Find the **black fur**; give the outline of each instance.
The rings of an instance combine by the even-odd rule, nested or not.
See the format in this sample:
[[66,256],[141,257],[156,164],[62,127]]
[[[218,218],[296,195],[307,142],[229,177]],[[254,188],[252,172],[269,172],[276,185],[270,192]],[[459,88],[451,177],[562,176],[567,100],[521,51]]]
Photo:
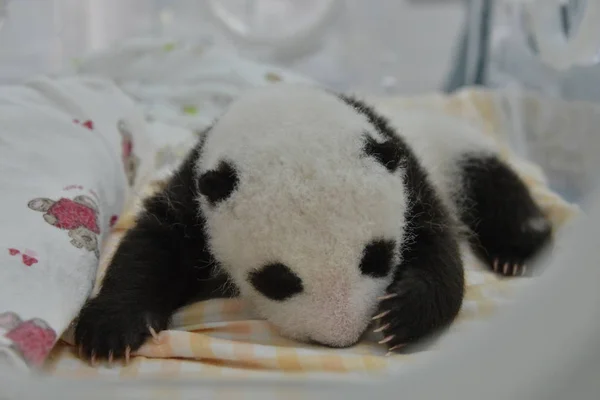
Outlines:
[[378,142],[369,135],[365,135],[365,141],[364,152],[375,159],[391,172],[395,172],[400,164],[402,154],[399,150],[400,147],[397,139],[388,139],[382,143]]
[[302,292],[303,288],[302,280],[286,265],[279,263],[273,263],[265,266],[258,270],[252,271],[249,275],[248,279],[254,288],[268,298],[277,301],[284,301]]
[[88,301],[80,312],[75,331],[75,341],[86,357],[106,358],[110,356],[123,357],[127,348],[136,351],[150,335],[150,326],[157,332],[166,329],[174,311],[194,298],[201,297],[215,297],[235,295],[237,290],[225,291],[227,276],[213,274],[216,262],[207,249],[203,222],[197,214],[194,164],[201,150],[202,143],[192,151],[163,191],[145,200],[145,211],[140,214],[135,227],[127,232],[119,246],[107,271],[99,295]]
[[350,96],[344,95],[339,95],[340,99],[360,113],[364,115],[377,131],[389,140],[399,146],[398,151],[404,153],[407,151],[411,152],[406,144],[390,126],[388,120],[384,117],[376,113],[373,108],[372,108],[363,102]]
[[365,247],[359,267],[362,274],[375,278],[382,278],[388,275],[392,268],[392,264],[395,246],[395,242],[392,240],[374,240]]
[[386,291],[397,296],[381,301],[378,313],[380,326],[385,327],[383,332],[387,339],[386,345],[390,348],[417,341],[435,333],[450,324],[458,314],[464,297],[464,274],[462,261],[460,255],[455,224],[449,212],[442,203],[429,180],[427,175],[410,148],[403,140],[388,124],[387,120],[360,101],[347,97],[341,97],[345,102],[367,117],[377,131],[397,146],[397,153],[402,155],[401,161],[406,170],[404,176],[404,182],[409,199],[409,206],[405,214],[408,222],[407,237],[411,238],[410,243],[404,243],[401,264],[397,266],[393,282]]
[[[464,197],[457,200],[463,221],[471,231],[471,243],[475,252],[490,268],[503,275],[529,275],[532,271],[532,263],[526,269],[522,266],[532,259],[551,242],[552,231],[550,223],[536,204],[526,186],[512,170],[496,157],[492,156],[483,157],[475,154],[466,156],[460,163]],[[533,227],[527,222],[537,220],[537,226]]]
[[224,161],[221,161],[218,166],[217,169],[208,171],[201,175],[198,181],[198,189],[201,194],[205,196],[212,205],[214,205],[228,198],[234,190],[238,183],[238,177],[235,169],[232,164]]

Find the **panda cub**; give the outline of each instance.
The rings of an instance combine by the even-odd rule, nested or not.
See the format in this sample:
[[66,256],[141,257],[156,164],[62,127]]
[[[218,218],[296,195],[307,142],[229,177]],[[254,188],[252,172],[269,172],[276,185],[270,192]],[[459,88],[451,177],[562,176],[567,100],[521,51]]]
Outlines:
[[76,323],[75,342],[88,359],[127,357],[155,333],[166,329],[175,310],[193,300],[239,295],[286,337],[333,347],[346,347],[356,343],[374,320],[383,342],[391,351],[427,337],[452,323],[462,305],[465,281],[459,243],[465,239],[491,270],[507,276],[530,274],[525,264],[551,240],[551,227],[521,180],[496,154],[496,150],[480,134],[434,116],[412,112],[386,119],[361,101],[306,86],[279,84],[246,93],[217,121],[185,159],[163,191],[146,200],[135,226],[125,235],[110,264],[98,295],[85,304]]

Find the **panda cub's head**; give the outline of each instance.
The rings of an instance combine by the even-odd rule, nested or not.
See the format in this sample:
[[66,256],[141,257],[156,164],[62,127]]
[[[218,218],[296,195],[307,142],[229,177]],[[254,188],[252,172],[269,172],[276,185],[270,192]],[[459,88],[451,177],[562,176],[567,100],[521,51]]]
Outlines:
[[207,242],[213,255],[258,313],[278,328],[282,334],[297,340],[315,342],[335,347],[353,345],[365,330],[378,306],[377,297],[382,295],[391,281],[394,269],[399,262],[404,235],[407,198],[403,184],[400,147],[394,139],[381,133],[365,116],[339,97],[319,89],[294,85],[278,84],[249,93],[236,102],[208,133],[197,164],[199,203],[206,225]]

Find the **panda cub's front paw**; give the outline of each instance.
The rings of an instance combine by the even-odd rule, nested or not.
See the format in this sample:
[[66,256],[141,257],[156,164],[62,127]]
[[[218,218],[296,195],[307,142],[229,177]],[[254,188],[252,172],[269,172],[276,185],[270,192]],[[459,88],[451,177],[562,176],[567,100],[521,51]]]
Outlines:
[[379,343],[387,346],[389,353],[426,338],[430,336],[451,323],[459,312],[462,302],[463,291],[462,287],[436,285],[434,281],[415,274],[406,274],[402,279],[395,282],[390,285],[385,295],[379,298],[380,304],[377,314],[373,318],[377,326],[373,331],[383,335]]
[[80,356],[89,360],[93,363],[103,359],[109,362],[121,358],[128,360],[131,352],[136,350],[144,344],[146,340],[152,336],[157,340],[157,333],[167,328],[170,316],[142,310],[137,303],[133,305],[111,299],[105,300],[100,296],[88,301],[81,311],[77,319],[74,336],[76,345],[79,349]]
[[397,350],[419,339],[426,334],[428,329],[420,323],[417,313],[418,309],[415,303],[417,296],[413,293],[409,294],[391,293],[380,298],[381,301],[379,311],[373,318],[377,326],[374,330],[374,333],[382,333],[382,338],[378,343],[387,346],[389,353]]

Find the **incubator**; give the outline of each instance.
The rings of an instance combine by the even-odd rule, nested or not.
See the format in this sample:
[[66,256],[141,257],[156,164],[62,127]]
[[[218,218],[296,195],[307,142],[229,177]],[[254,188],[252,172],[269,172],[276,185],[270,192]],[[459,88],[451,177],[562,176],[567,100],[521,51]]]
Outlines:
[[[39,73],[57,74],[76,65],[83,53],[104,50],[134,36],[191,38],[199,42],[214,43],[254,60],[270,63],[313,78],[336,90],[367,92],[381,96],[442,91],[453,94],[473,85],[494,90],[493,104],[508,142],[519,154],[541,166],[553,190],[582,207],[587,216],[570,227],[563,251],[549,261],[548,274],[513,307],[479,329],[447,338],[452,350],[438,354],[433,362],[375,381],[359,376],[351,383],[328,379],[306,382],[300,380],[166,381],[148,379],[131,381],[69,380],[39,376],[12,375],[12,371],[0,371],[0,398],[20,399],[37,398],[145,398],[150,387],[167,396],[176,387],[182,398],[214,398],[217,389],[223,396],[269,399],[275,386],[281,394],[292,390],[303,395],[345,399],[363,399],[376,393],[382,398],[463,398],[591,399],[600,397],[600,320],[597,284],[600,280],[596,253],[600,226],[599,189],[600,117],[600,0],[527,0],[411,1],[415,7],[429,7],[429,21],[440,28],[426,37],[427,26],[412,35],[405,30],[412,16],[404,1],[321,0],[299,2],[268,0],[0,0],[0,83],[9,84]],[[450,47],[442,39],[452,37]],[[421,44],[422,37],[432,43]]]
[[[4,82],[17,80],[34,74],[60,71],[71,66],[84,54],[105,49],[130,37],[154,37],[187,38],[195,41],[214,42],[223,47],[234,48],[237,52],[256,60],[288,66],[334,88],[383,93],[432,91],[438,88],[449,65],[455,36],[462,21],[464,12],[458,0],[440,2],[433,8],[426,3],[416,8],[404,1],[379,0],[372,6],[360,0],[282,1],[108,0],[0,0],[6,14],[0,38],[0,80]],[[427,41],[417,45],[410,38],[416,36],[426,37]],[[269,27],[267,32],[262,28],[267,22]],[[436,28],[427,27],[425,20]]]
[[592,188],[598,166],[596,153],[600,148],[600,137],[597,132],[599,114],[596,105],[600,100],[598,85],[600,81],[600,23],[600,2],[593,0],[537,0],[527,1],[515,0],[501,1],[478,0],[469,2],[468,27],[446,89],[451,91],[466,85],[482,85],[499,91],[497,107],[501,112],[513,148],[543,167],[551,182],[551,186],[569,199],[580,201]]

